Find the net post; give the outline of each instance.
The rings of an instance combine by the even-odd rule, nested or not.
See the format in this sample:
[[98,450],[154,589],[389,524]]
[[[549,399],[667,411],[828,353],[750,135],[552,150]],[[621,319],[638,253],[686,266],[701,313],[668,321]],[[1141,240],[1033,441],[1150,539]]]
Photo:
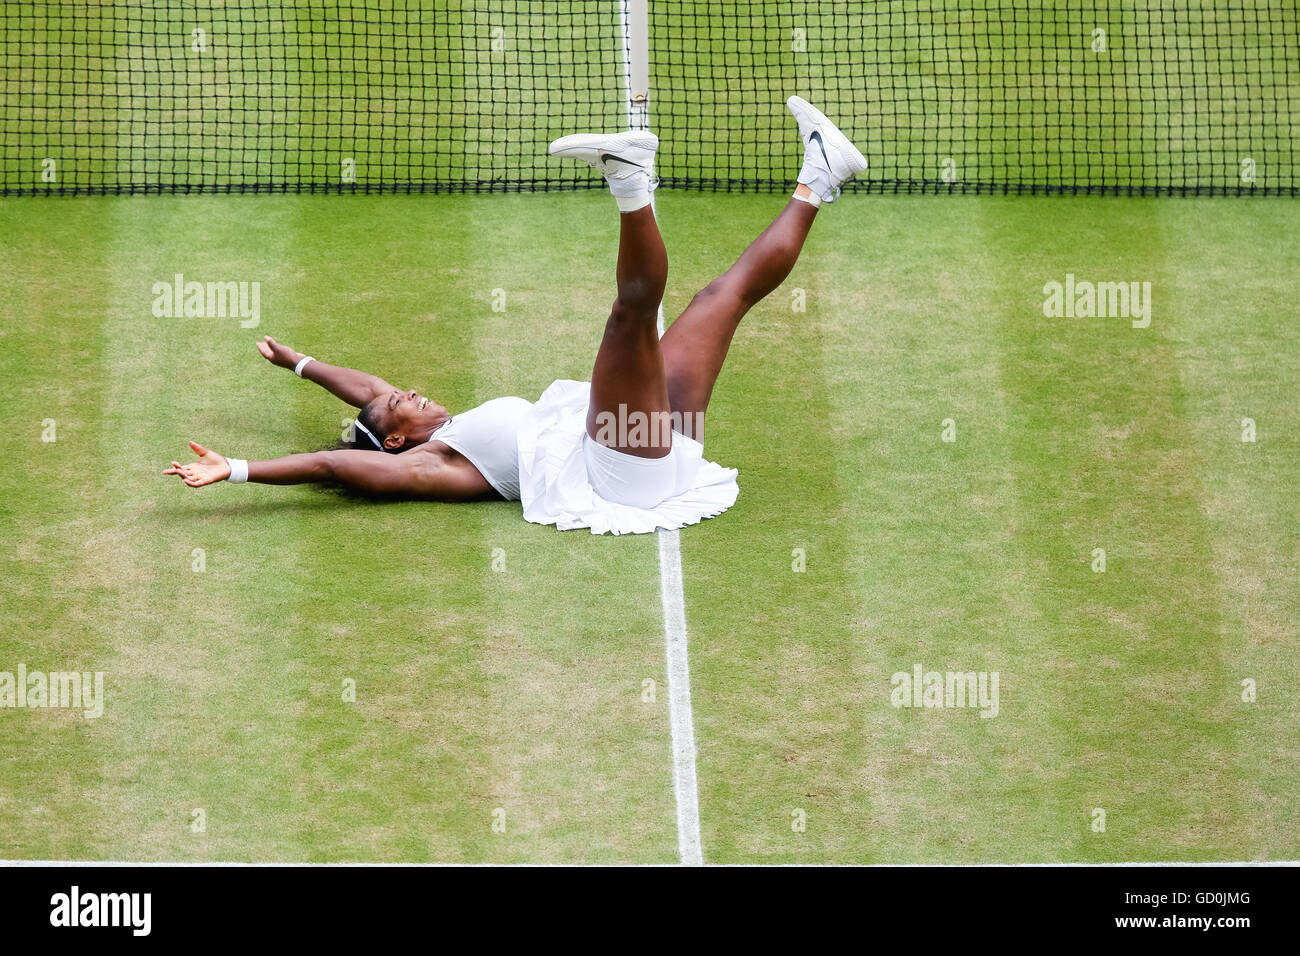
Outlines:
[[649,85],[649,31],[648,14],[649,0],[624,0],[627,4],[628,54],[628,110],[629,128],[643,129],[648,126]]

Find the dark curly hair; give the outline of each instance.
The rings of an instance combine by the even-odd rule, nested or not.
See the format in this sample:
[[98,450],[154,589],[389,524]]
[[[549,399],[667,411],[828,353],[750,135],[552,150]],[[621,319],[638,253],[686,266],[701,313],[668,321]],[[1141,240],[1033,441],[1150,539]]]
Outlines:
[[388,448],[383,446],[383,441],[387,437],[379,426],[378,399],[361,408],[355,418],[355,424],[350,430],[350,439],[341,440],[338,445],[339,448],[370,451],[379,450],[391,453],[396,453],[405,450],[405,446],[397,448]]

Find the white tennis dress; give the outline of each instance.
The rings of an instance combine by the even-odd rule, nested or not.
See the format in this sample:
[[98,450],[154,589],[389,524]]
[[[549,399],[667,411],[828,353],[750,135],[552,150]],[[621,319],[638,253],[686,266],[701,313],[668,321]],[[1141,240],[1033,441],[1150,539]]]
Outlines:
[[[588,527],[593,534],[648,533],[660,528],[673,530],[722,513],[733,505],[738,495],[737,471],[703,459],[701,443],[674,430],[672,454],[666,459],[641,459],[611,451],[591,441],[585,432],[590,383],[557,379],[534,404],[517,397],[497,398],[454,417],[430,436],[464,455],[505,499],[522,501],[524,517],[530,522],[555,525],[560,531]],[[635,500],[635,489],[649,471],[655,472],[662,499],[649,508],[615,501],[611,497]]]

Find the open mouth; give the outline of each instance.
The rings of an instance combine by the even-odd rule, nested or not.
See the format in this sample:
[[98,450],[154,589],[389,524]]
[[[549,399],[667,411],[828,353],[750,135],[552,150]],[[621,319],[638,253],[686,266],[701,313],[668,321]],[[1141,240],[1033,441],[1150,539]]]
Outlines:
[[418,402],[417,411],[422,411],[428,403],[429,400],[426,397],[420,396]]

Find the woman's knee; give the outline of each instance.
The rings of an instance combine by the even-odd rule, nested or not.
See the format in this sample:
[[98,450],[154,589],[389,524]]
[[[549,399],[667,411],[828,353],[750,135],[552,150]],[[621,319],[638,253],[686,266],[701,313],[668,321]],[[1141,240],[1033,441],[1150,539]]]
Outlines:
[[692,300],[692,304],[698,304],[704,308],[725,310],[732,313],[743,313],[750,305],[745,296],[743,287],[736,277],[725,272],[696,293]]
[[658,302],[651,302],[624,299],[621,291],[613,304],[607,323],[607,330],[620,330],[643,331],[646,326],[657,330]]

